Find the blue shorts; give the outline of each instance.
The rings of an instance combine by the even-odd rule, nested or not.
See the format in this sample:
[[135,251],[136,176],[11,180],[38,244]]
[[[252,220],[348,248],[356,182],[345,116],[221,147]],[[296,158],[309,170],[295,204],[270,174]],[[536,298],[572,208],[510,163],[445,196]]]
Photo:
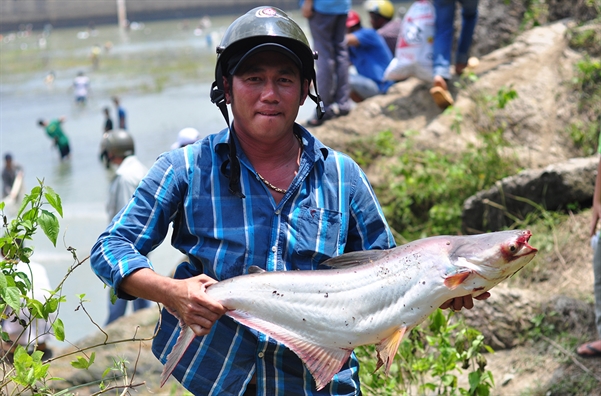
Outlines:
[[362,75],[354,73],[350,73],[349,76],[349,80],[351,91],[357,93],[362,99],[366,99],[380,94],[379,88],[377,83],[371,79]]

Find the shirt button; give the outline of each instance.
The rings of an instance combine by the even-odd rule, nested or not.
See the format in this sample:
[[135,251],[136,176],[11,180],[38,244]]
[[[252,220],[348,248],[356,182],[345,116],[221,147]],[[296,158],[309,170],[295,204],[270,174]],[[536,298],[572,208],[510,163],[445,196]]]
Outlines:
[[275,246],[273,246],[271,250],[272,250],[273,254],[274,253],[277,251],[277,247]]
[[258,355],[259,358],[263,358],[264,357],[264,353],[263,352],[259,352]]

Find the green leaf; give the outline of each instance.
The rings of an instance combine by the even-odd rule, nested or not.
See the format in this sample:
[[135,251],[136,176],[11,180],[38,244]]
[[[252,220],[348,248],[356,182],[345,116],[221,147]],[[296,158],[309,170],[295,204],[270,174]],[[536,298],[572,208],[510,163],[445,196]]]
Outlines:
[[26,384],[31,385],[35,382],[35,372],[33,367],[27,371],[26,380]]
[[53,331],[55,336],[58,341],[64,341],[65,337],[64,326],[62,320],[58,317],[52,324]]
[[111,304],[115,304],[118,298],[113,288],[111,288],[110,291],[110,300]]
[[77,357],[77,360],[71,362],[72,367],[79,369],[88,369],[89,365],[87,360],[85,358],[81,357]]
[[470,386],[470,394],[475,394],[472,392],[475,392],[480,384],[481,376],[480,372],[476,371],[473,371],[468,374],[468,379]]
[[46,301],[44,310],[47,316],[49,314],[57,311],[59,304],[59,300],[60,299],[52,297],[54,298],[51,298]]
[[44,378],[47,376],[50,365],[49,363],[45,364],[41,364],[36,366],[35,369],[35,376],[40,379]]
[[442,327],[446,325],[446,321],[441,309],[437,309],[430,317],[431,322],[430,325],[430,330],[436,333],[439,332]]
[[29,299],[27,305],[30,311],[30,312],[34,317],[39,318],[47,319],[47,314],[45,313],[43,304],[39,301],[34,299]]
[[457,383],[457,378],[455,375],[447,374],[448,375],[443,375],[441,378],[442,383],[447,386],[451,386],[455,387],[455,386]]
[[50,187],[46,186],[45,188],[46,192],[44,196],[50,205],[58,212],[61,217],[63,217],[62,204],[60,196]]
[[0,334],[0,336],[4,342],[9,342],[11,341],[10,337],[7,332],[1,331]]
[[111,367],[107,367],[103,373],[101,378],[106,378],[106,377],[112,370],[112,368]]
[[95,359],[95,352],[93,352],[89,360],[87,360],[83,357],[79,356],[76,361],[72,361],[71,364],[74,368],[83,369],[88,369],[93,363]]
[[4,273],[5,272],[0,271],[0,290],[2,290],[6,289],[8,285],[7,282],[6,277]]
[[15,312],[19,312],[20,308],[21,298],[21,294],[20,290],[16,287],[7,287],[3,294],[2,292],[2,297],[5,301]]
[[58,220],[54,214],[46,210],[42,210],[40,215],[38,219],[40,226],[46,235],[56,248],[56,242],[58,237],[59,229],[59,225]]

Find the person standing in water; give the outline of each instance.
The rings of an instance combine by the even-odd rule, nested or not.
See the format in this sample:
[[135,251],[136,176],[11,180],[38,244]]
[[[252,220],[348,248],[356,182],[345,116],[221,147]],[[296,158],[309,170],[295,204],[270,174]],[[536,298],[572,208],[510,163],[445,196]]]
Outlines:
[[42,127],[50,138],[52,139],[59,152],[61,160],[65,160],[70,158],[70,153],[71,151],[68,137],[67,137],[62,128],[62,124],[65,122],[65,117],[60,117],[60,118],[52,120],[49,122],[43,119],[38,119],[38,125]]

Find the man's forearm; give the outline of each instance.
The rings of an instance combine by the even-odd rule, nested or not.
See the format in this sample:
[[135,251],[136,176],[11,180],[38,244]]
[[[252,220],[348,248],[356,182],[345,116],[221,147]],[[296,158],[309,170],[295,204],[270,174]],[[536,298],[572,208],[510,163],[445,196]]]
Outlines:
[[136,271],[132,274],[123,279],[120,285],[120,289],[127,294],[137,297],[165,304],[165,299],[172,285],[173,279],[156,273],[151,268],[143,268]]

